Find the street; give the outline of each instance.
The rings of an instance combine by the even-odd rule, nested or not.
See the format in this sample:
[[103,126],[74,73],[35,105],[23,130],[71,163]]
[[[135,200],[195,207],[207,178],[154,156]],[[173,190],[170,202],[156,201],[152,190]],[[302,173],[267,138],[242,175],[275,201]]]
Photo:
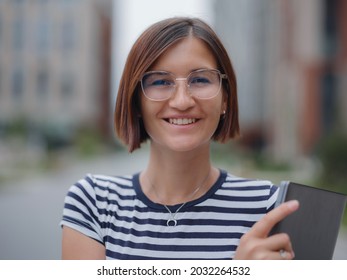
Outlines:
[[78,180],[84,177],[87,173],[117,175],[131,174],[143,169],[146,164],[147,158],[147,153],[143,151],[139,151],[129,155],[123,152],[116,153],[93,160],[69,164],[62,170],[27,180],[9,183],[0,187],[0,259],[25,260],[31,260],[61,259],[61,232],[59,224],[62,216],[63,205],[65,196],[69,187]]
[[[60,259],[61,233],[59,225],[62,213],[64,198],[68,189],[71,184],[84,177],[86,173],[97,173],[113,175],[127,174],[131,174],[141,170],[145,167],[147,160],[147,150],[141,150],[129,155],[122,152],[116,153],[93,160],[69,164],[63,169],[57,172],[49,173],[39,177],[6,184],[1,186],[0,191],[0,259],[4,260],[8,259],[13,260],[49,260]],[[347,231],[342,229],[336,245],[334,259],[342,259],[347,260]]]

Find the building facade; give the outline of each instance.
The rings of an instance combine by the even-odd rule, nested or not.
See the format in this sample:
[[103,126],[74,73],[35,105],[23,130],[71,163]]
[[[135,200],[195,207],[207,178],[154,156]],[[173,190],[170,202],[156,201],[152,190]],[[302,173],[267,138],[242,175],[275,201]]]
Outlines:
[[[267,0],[237,0],[233,1],[217,0],[215,6],[217,31],[221,34],[227,45],[236,69],[239,85],[239,91],[241,123],[246,142],[255,143],[263,142],[263,148],[277,161],[293,162],[303,156],[311,156],[322,139],[336,132],[347,133],[347,81],[347,2],[340,0],[295,0],[291,1],[281,0],[277,1]],[[246,140],[248,136],[255,138]]]
[[11,1],[0,1],[0,120],[3,125],[17,119],[23,119],[29,122],[40,125],[53,125],[59,127],[74,127],[90,125],[96,126],[109,117],[109,78],[110,72],[109,68],[111,23],[110,13],[112,2],[108,0],[63,0],[59,1],[47,0],[15,0]]

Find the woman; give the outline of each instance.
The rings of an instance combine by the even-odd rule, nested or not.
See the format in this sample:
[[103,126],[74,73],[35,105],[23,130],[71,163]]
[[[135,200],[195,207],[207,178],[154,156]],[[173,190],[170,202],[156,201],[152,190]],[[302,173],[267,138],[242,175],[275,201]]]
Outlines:
[[210,158],[210,144],[212,140],[224,142],[239,135],[236,78],[227,52],[213,30],[201,20],[189,18],[170,18],[152,25],[138,38],[129,54],[120,84],[115,111],[115,127],[120,138],[127,145],[130,152],[138,148],[146,140],[150,140],[150,155],[147,168],[140,173],[129,176],[113,176],[89,175],[71,187],[65,201],[64,215],[62,220],[63,232],[62,257],[68,259],[292,259],[294,255],[288,235],[279,234],[268,237],[271,227],[298,208],[298,201],[291,201],[273,209],[277,194],[277,187],[266,181],[239,178],[212,166]]

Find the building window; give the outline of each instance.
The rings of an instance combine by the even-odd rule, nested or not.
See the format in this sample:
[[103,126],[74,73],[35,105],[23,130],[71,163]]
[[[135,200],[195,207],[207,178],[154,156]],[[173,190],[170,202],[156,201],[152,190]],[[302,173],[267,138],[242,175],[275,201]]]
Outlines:
[[338,1],[334,0],[325,0],[324,19],[324,33],[325,37],[324,48],[325,53],[328,58],[333,57],[336,53],[338,45],[338,19],[337,15],[338,7]]
[[64,72],[61,77],[61,93],[63,98],[70,98],[73,94],[75,90],[75,81],[73,73],[70,71],[66,71],[68,72]]
[[17,100],[21,99],[24,93],[24,73],[23,69],[15,68],[12,74],[12,95],[15,100]]
[[39,4],[43,5],[47,5],[48,1],[49,0],[39,0]]
[[[3,94],[2,93],[2,69],[0,66],[0,99]],[[0,64],[1,66],[1,61]]]
[[67,18],[62,22],[61,29],[61,47],[64,53],[72,50],[76,47],[76,43],[78,39],[76,36],[77,36],[75,21],[71,18]]
[[13,24],[13,46],[14,50],[20,51],[21,50],[24,48],[25,33],[24,28],[24,22],[22,18],[21,17],[17,17],[19,18],[14,19]]
[[45,52],[49,49],[50,45],[50,41],[51,27],[49,20],[46,18],[40,18],[37,23],[37,41],[36,39],[37,45],[37,49],[39,53],[44,52]]
[[3,43],[2,43],[4,39],[3,36],[3,27],[2,14],[0,9],[0,50],[1,48]]
[[62,3],[66,8],[70,8],[70,7],[75,5],[79,3],[77,2],[80,2],[80,0],[63,0]]
[[16,5],[16,4],[19,5],[23,5],[24,4],[24,0],[13,0],[12,3]]
[[41,67],[37,73],[37,81],[36,79],[37,85],[37,92],[39,97],[43,97],[44,98],[48,95],[49,91],[49,72],[47,68],[45,67]]

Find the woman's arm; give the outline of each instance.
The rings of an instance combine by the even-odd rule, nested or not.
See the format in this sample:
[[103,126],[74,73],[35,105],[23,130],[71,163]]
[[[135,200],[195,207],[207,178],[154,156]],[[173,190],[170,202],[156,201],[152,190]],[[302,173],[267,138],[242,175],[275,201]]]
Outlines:
[[298,201],[294,200],[282,204],[268,213],[253,226],[250,231],[243,235],[240,241],[240,243],[236,251],[234,259],[269,259],[273,260],[280,259],[284,259],[289,260],[294,258],[294,254],[289,236],[285,233],[276,234],[271,236],[268,236],[272,228],[280,221],[298,209],[299,205]]
[[105,247],[100,243],[93,239],[77,231],[66,226],[63,226],[62,235],[62,259],[77,260],[104,260],[106,257],[105,251]]

